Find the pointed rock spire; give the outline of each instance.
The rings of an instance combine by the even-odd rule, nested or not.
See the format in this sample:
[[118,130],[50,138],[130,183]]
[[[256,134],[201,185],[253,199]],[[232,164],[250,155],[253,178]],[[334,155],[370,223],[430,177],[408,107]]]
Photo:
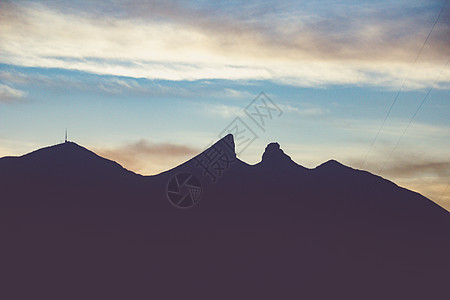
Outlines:
[[286,155],[278,143],[275,142],[273,143],[268,144],[262,157],[262,162],[277,162],[292,161],[290,157],[291,156]]
[[228,134],[215,143],[206,150],[204,151],[209,151],[214,148],[218,148],[227,153],[233,157],[236,157],[235,147],[234,138],[232,134]]

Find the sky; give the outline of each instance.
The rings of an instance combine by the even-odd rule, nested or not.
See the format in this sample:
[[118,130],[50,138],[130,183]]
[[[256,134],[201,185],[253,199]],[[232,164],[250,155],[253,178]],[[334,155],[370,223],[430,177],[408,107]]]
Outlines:
[[449,5],[446,0],[352,1],[133,1],[8,1],[0,0],[0,157],[22,155],[38,148],[63,142],[66,127],[69,139],[140,174],[156,174],[186,161],[220,138],[238,123],[253,134],[249,144],[244,138],[236,142],[238,157],[249,164],[259,163],[266,144],[276,141],[287,154],[300,165],[313,168],[332,158],[352,167],[367,170],[424,195],[450,211],[450,134]]

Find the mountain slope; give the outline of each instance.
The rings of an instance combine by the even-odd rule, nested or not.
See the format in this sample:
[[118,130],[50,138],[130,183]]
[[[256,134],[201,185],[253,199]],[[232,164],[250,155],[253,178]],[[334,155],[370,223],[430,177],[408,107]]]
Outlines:
[[40,149],[19,157],[5,157],[0,160],[1,171],[13,174],[17,173],[21,169],[26,169],[27,173],[36,173],[41,175],[50,176],[61,175],[61,171],[65,169],[68,171],[67,174],[73,174],[74,177],[79,176],[83,178],[87,176],[105,175],[109,176],[113,174],[126,173],[135,174],[124,169],[117,163],[101,157],[85,148],[78,145],[72,142],[68,142]]
[[32,207],[40,206],[59,207],[67,207],[88,205],[101,206],[108,204],[116,205],[130,194],[133,189],[137,189],[143,177],[125,169],[115,162],[101,157],[83,147],[71,142],[60,144],[40,149],[20,157],[6,157],[0,159],[0,172],[1,186],[4,196],[1,205]]
[[[2,242],[2,280],[16,298],[30,298],[37,294],[56,299],[78,299],[87,294],[94,298],[189,298],[212,299],[247,298],[270,299],[331,299],[447,299],[446,280],[449,276],[450,230],[449,213],[424,197],[368,172],[353,169],[331,160],[311,170],[297,164],[274,142],[267,146],[260,163],[250,166],[236,158],[233,136],[228,135],[194,158],[175,168],[155,176],[139,176],[73,143],[68,143],[42,149],[21,157],[0,159],[0,230]],[[173,188],[173,193],[198,197],[195,206],[182,209],[170,202],[167,190]],[[194,176],[199,181],[189,181]]]

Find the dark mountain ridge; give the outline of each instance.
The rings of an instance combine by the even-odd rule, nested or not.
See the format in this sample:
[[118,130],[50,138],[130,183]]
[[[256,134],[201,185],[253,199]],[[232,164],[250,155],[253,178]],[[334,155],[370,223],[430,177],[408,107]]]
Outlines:
[[19,157],[7,157],[1,158],[2,171],[6,169],[9,172],[16,172],[23,168],[27,168],[26,173],[35,172],[35,173],[52,175],[56,174],[61,175],[64,169],[73,172],[86,171],[85,167],[90,166],[89,171],[93,171],[98,174],[84,174],[82,177],[93,175],[111,176],[116,175],[120,176],[129,173],[136,174],[125,169],[115,162],[99,156],[93,152],[73,142],[67,142],[60,144],[42,148]]
[[[267,146],[260,163],[249,165],[235,157],[233,135],[228,135],[198,155],[179,166],[155,176],[140,176],[74,143],[66,143],[41,149],[20,157],[0,158],[0,231],[3,244],[3,278],[9,287],[29,286],[19,298],[30,298],[29,290],[37,290],[48,298],[79,298],[83,292],[103,298],[220,298],[298,299],[304,297],[311,299],[343,298],[348,299],[446,299],[445,280],[449,277],[450,225],[449,213],[425,197],[368,172],[347,167],[334,160],[328,161],[313,169],[304,168],[296,163],[274,142]],[[179,208],[171,202],[168,192],[170,188],[181,195],[188,192],[195,205],[189,208]],[[194,177],[199,181],[190,181],[194,187],[181,185],[186,179]]]

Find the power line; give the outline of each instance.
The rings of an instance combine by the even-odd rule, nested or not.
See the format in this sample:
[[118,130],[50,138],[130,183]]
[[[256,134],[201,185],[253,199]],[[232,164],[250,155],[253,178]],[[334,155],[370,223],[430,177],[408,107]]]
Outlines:
[[447,190],[449,185],[449,184],[448,182],[445,188],[442,192],[438,200],[438,202],[440,202],[443,196]]
[[440,11],[431,28],[425,40],[422,45],[420,50],[415,59],[412,66],[403,81],[401,86],[396,95],[393,101],[390,106],[388,111],[381,125],[378,130],[376,135],[372,142],[370,147],[363,160],[360,166],[360,170],[363,167],[377,140],[380,133],[384,126],[386,121],[391,113],[392,109],[397,101],[399,96],[402,91],[404,86],[416,64],[419,58],[423,51],[425,46],[429,39],[437,23],[441,16],[444,9],[448,2],[448,0],[446,0],[445,4],[443,6]]
[[443,72],[446,68],[449,62],[448,58],[447,62],[441,71],[439,75],[422,100],[419,106],[411,118],[408,124],[405,128],[402,134],[397,141],[397,142],[393,148],[390,152],[387,158],[382,167],[378,173],[380,176],[390,158],[393,153],[399,145],[406,132],[412,123],[414,119],[427,99],[433,89],[439,80]]

